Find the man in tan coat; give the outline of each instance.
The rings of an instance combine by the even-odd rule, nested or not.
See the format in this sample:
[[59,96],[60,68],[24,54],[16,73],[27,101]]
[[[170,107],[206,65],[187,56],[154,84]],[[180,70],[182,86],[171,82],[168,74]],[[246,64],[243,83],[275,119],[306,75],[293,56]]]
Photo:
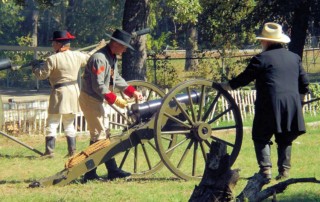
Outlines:
[[74,124],[75,114],[79,112],[80,110],[78,99],[80,92],[77,81],[79,69],[83,66],[85,66],[91,54],[93,54],[99,47],[99,45],[89,53],[84,53],[77,51],[70,51],[70,41],[76,38],[68,32],[64,30],[62,31],[56,31],[53,33],[52,44],[55,53],[46,59],[45,63],[34,63],[32,70],[34,74],[38,79],[43,80],[48,78],[52,89],[51,90],[49,102],[45,141],[46,143],[44,156],[53,157],[57,132],[61,116],[68,147],[68,155],[71,156],[75,153],[76,147],[76,138]]

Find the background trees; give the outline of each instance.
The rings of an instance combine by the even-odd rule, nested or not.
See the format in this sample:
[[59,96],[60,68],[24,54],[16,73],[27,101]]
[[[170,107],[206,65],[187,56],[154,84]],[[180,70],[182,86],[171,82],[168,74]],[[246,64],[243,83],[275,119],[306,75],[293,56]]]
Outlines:
[[[239,72],[239,62],[226,59],[235,55],[237,49],[253,48],[256,44],[254,38],[264,23],[270,21],[274,21],[282,24],[286,33],[291,36],[292,41],[289,45],[289,49],[302,56],[302,52],[306,37],[310,35],[320,36],[320,0],[231,0],[227,1],[219,0],[133,0],[129,1],[123,0],[103,0],[99,1],[87,0],[19,0],[11,1],[1,0],[0,5],[0,45],[50,46],[50,39],[53,31],[59,29],[67,29],[78,38],[73,42],[73,47],[83,47],[94,44],[106,37],[105,33],[112,33],[115,28],[122,28],[129,32],[138,30],[149,26],[152,30],[151,35],[135,38],[132,42],[137,51],[133,52],[129,51],[123,57],[123,76],[127,79],[146,79],[147,75],[146,66],[147,54],[159,53],[166,49],[181,49],[186,50],[185,72],[195,71],[203,65],[195,59],[189,59],[208,56],[199,54],[207,50],[217,50],[220,55],[220,62],[216,64],[215,75],[220,75],[219,79],[226,77],[231,77]],[[4,53],[0,52],[2,58]]]

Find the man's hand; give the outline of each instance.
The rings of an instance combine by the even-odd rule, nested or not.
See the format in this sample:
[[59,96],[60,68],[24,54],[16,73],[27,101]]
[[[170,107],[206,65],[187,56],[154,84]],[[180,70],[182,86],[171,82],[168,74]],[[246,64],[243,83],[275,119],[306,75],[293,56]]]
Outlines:
[[220,85],[224,90],[229,91],[233,90],[230,85],[229,82],[222,82],[224,83],[220,83]]
[[139,92],[138,91],[134,91],[133,96],[134,97],[138,100],[141,101],[143,98],[142,94]]
[[122,97],[117,97],[114,103],[115,105],[121,108],[125,108],[127,105],[127,101],[121,98]]

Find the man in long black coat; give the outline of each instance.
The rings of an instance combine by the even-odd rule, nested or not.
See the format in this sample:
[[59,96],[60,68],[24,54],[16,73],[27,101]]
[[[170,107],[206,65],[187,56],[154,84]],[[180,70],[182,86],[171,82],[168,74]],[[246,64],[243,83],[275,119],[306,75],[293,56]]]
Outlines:
[[290,43],[290,38],[282,33],[282,27],[275,23],[266,23],[263,28],[261,35],[257,38],[261,43],[263,52],[253,57],[245,70],[239,75],[228,82],[222,83],[221,86],[226,90],[231,90],[246,85],[255,80],[255,85],[257,94],[255,104],[255,115],[253,123],[252,135],[257,159],[260,169],[259,173],[263,175],[266,179],[271,180],[271,175],[270,142],[273,135],[275,135],[275,140],[278,146],[278,162],[277,162],[279,174],[276,178],[277,180],[287,178],[289,174],[292,143],[298,136],[306,132],[302,110],[301,98],[309,91],[308,88],[309,82],[306,74],[301,65],[301,58],[297,55],[283,48],[282,43]]

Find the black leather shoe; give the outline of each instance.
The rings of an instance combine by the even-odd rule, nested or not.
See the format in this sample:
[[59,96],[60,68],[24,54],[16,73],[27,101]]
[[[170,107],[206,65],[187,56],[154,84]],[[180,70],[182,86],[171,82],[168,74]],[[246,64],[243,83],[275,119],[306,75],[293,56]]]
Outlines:
[[109,171],[107,179],[109,180],[113,180],[119,178],[125,178],[131,176],[131,173],[124,171],[120,169],[116,169],[118,170],[110,171]]
[[99,177],[97,174],[94,174],[86,173],[83,178],[83,183],[87,183],[89,181],[105,181],[104,178]]

